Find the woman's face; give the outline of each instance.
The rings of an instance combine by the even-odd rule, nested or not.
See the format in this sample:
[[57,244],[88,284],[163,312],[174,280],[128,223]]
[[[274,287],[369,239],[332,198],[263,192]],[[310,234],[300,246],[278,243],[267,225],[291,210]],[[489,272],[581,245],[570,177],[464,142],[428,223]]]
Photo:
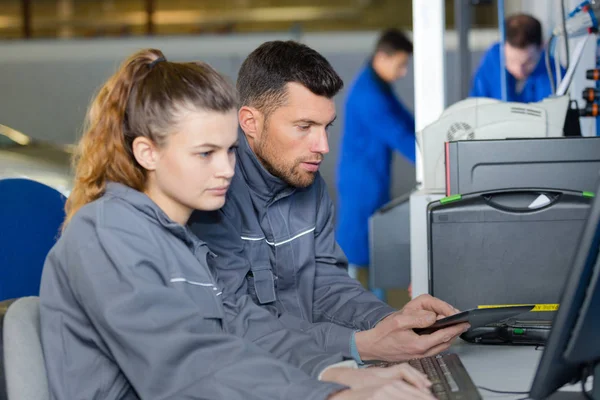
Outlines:
[[234,174],[235,158],[235,149],[238,139],[237,111],[233,109],[224,113],[212,111],[190,111],[180,114],[177,126],[162,146],[153,148],[152,153],[146,155],[152,157],[153,169],[149,169],[146,192],[174,221],[185,224],[193,210],[215,210],[224,206],[227,189]]

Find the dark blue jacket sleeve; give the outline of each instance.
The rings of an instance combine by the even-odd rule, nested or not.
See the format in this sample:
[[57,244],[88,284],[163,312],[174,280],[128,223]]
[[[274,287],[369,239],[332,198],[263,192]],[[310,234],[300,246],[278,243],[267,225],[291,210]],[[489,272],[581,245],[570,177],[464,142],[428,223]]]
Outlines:
[[317,321],[329,321],[358,330],[367,330],[373,328],[379,321],[392,313],[396,310],[380,300],[373,294],[364,288],[357,280],[350,277],[345,269],[347,262],[343,252],[335,239],[333,218],[334,214],[334,207],[324,184],[321,184],[321,200],[319,206],[317,226],[315,233],[315,254],[317,263],[314,286],[314,299],[313,318]]

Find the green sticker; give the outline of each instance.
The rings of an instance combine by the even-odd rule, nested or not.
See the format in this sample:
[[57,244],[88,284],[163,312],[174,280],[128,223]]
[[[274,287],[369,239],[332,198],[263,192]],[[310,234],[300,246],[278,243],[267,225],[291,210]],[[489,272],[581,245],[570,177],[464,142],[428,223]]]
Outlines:
[[457,194],[451,196],[445,197],[439,200],[441,204],[444,204],[456,201],[461,200],[462,196],[463,195]]

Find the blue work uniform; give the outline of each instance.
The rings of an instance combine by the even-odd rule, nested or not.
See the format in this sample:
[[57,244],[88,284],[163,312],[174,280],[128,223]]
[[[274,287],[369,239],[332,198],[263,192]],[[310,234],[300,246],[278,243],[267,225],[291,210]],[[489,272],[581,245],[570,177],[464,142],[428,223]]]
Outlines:
[[[520,92],[517,91],[517,79],[507,72],[506,76],[507,88],[507,101],[524,103],[541,101],[552,94],[552,90],[545,62],[545,53],[542,52],[539,62],[533,71],[523,84]],[[496,43],[486,52],[474,77],[469,97],[484,97],[502,100],[500,66],[500,44]],[[552,58],[550,62],[553,76],[555,76],[555,64]]]
[[373,213],[390,200],[390,181],[392,161],[392,153],[395,149],[414,164],[415,160],[415,126],[414,117],[394,94],[393,87],[378,76],[369,62],[359,74],[350,88],[345,105],[344,130],[339,161],[337,167],[337,183],[338,197],[336,239],[348,258],[349,263],[363,266],[369,264],[368,220]]

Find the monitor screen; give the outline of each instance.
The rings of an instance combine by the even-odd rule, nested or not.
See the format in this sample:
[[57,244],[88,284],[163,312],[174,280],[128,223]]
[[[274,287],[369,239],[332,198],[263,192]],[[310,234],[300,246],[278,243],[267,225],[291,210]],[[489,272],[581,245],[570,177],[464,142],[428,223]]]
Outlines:
[[[545,398],[565,384],[576,381],[582,378],[584,372],[583,368],[586,364],[600,361],[600,341],[596,340],[600,316],[598,309],[600,305],[600,286],[599,281],[600,267],[599,263],[600,225],[600,188],[599,188],[592,206],[575,254],[570,272],[562,292],[559,309],[553,322],[553,328],[545,348],[530,391],[530,397],[534,399]],[[591,337],[595,331],[596,337]]]

